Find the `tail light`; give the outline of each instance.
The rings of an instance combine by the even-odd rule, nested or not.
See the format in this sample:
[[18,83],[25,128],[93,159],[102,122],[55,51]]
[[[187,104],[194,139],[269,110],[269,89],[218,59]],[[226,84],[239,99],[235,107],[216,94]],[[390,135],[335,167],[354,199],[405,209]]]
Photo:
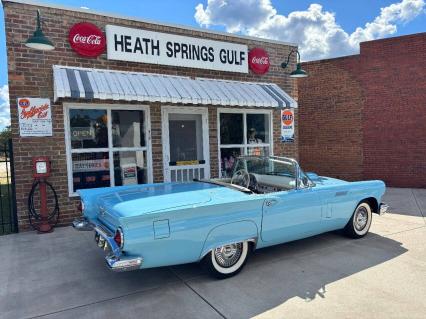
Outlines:
[[124,237],[121,228],[118,228],[114,236],[114,240],[118,246],[119,247],[122,249],[124,245]]

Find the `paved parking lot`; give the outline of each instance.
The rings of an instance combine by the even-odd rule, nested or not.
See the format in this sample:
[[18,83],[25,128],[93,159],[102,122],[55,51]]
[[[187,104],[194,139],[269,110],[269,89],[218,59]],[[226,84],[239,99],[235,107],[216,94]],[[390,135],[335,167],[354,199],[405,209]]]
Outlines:
[[56,229],[53,234],[37,235],[32,232],[0,237],[0,318],[215,318],[426,318],[426,218],[426,190],[388,189],[384,200],[391,205],[391,213],[381,217],[375,216],[370,234],[362,240],[351,240],[334,233],[330,233],[291,243],[260,250],[253,255],[242,273],[230,279],[218,281],[203,274],[195,264],[123,273],[113,273],[105,268],[102,252],[93,245],[93,234],[89,232],[77,232],[69,227]]

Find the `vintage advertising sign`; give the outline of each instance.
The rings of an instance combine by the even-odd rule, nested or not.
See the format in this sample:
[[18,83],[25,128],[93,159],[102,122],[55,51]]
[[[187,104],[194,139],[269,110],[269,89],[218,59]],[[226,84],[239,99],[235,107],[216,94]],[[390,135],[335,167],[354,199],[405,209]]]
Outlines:
[[265,49],[259,48],[255,48],[251,50],[250,51],[248,55],[248,63],[250,68],[253,72],[257,74],[262,75],[268,72],[269,71],[270,63],[269,56]]
[[106,43],[106,39],[102,31],[95,25],[91,23],[84,22],[73,25],[69,32],[69,42],[74,51],[76,51],[80,55],[88,57],[97,57],[105,51]]
[[109,170],[109,160],[107,159],[95,159],[93,160],[89,160],[73,161],[73,171],[74,173],[83,172],[97,172],[102,171]]
[[52,131],[51,108],[50,101],[49,99],[35,98],[18,98],[17,100],[20,134],[21,137],[33,137],[52,136]]
[[248,73],[248,52],[247,45],[209,40],[204,39],[150,31],[110,25],[106,25],[107,51],[107,58],[111,60],[116,60],[186,67],[244,73]]
[[284,142],[294,142],[294,110],[290,108],[286,109],[281,110],[281,141]]

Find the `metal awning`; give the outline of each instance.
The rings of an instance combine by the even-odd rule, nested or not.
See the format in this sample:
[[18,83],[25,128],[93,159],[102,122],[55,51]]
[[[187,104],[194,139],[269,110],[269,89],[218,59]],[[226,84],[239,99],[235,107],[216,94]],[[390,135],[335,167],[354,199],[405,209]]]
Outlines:
[[60,98],[115,100],[150,102],[157,102],[191,104],[264,107],[275,107],[279,108],[288,107],[297,108],[297,102],[293,99],[277,85],[273,83],[265,83],[243,82],[167,75],[95,69],[87,69],[62,66],[53,66],[55,101]]

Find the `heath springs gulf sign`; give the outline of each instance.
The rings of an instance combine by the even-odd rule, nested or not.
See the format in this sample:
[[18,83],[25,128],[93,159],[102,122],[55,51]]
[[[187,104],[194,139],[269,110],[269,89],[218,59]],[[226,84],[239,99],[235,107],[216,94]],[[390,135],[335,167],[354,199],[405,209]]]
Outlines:
[[203,39],[149,31],[111,25],[106,25],[107,51],[107,58],[111,60],[116,60],[186,67],[244,73],[248,73],[248,49],[246,45],[224,42]]

